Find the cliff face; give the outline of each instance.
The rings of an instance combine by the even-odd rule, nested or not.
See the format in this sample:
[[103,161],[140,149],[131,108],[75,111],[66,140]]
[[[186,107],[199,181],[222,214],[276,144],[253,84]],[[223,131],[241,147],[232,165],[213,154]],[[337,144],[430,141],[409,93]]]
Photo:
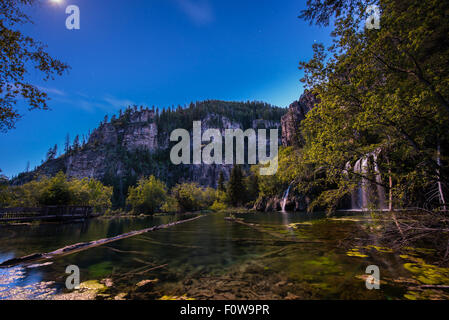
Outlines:
[[[300,123],[304,120],[308,112],[317,105],[318,101],[311,93],[305,92],[298,101],[293,102],[288,109],[277,108],[260,102],[249,102],[245,103],[216,101],[208,101],[191,104],[190,107],[166,110],[160,113],[147,109],[128,108],[118,116],[113,116],[110,120],[106,118],[90,135],[84,144],[74,143],[66,153],[55,159],[49,159],[34,171],[21,174],[10,183],[15,184],[22,184],[44,175],[53,176],[62,170],[68,177],[85,178],[94,178],[114,187],[113,204],[124,205],[128,187],[135,184],[140,177],[153,175],[166,182],[169,187],[181,182],[196,182],[203,186],[216,187],[220,172],[224,173],[225,179],[229,179],[232,165],[173,165],[170,159],[170,150],[176,143],[170,142],[170,135],[173,130],[180,128],[188,130],[192,140],[192,129],[193,121],[202,121],[202,133],[208,129],[219,129],[224,137],[225,129],[279,129],[279,145],[288,146],[301,146],[299,133]],[[261,199],[257,206],[259,210],[278,210],[283,200],[279,197],[274,199]],[[303,210],[307,204],[307,197],[299,197],[292,194],[287,204],[288,209]]]
[[[282,146],[288,146],[301,147],[304,143],[300,133],[300,129],[301,123],[306,117],[309,112],[318,105],[319,101],[311,92],[305,91],[298,101],[293,102],[289,107],[287,113],[281,118],[282,136]],[[312,200],[308,195],[298,194],[292,190],[286,200],[286,202],[283,195],[279,195],[275,197],[259,198],[254,207],[255,210],[268,212],[281,210],[285,200],[285,209],[286,211],[305,211]]]
[[[103,180],[108,173],[117,175],[118,177],[123,176],[126,172],[126,165],[121,157],[122,153],[145,152],[155,152],[158,148],[158,130],[155,120],[155,113],[148,110],[143,110],[139,111],[131,111],[128,116],[129,120],[124,119],[124,117],[117,119],[113,118],[110,122],[103,123],[96,129],[92,132],[86,145],[82,146],[81,148],[72,150],[63,156],[64,160],[64,170],[69,177],[74,177],[78,178],[91,177],[101,180]],[[133,174],[137,174],[134,169]]]
[[99,128],[95,129],[89,138],[88,145],[118,145],[129,151],[140,149],[144,149],[150,151],[157,149],[157,139],[158,133],[157,126],[155,122],[155,114],[153,111],[145,110],[131,110],[128,114],[117,119],[114,118],[109,122],[102,123]]
[[[40,175],[52,176],[62,170],[69,177],[84,178],[91,177],[112,185],[123,193],[142,176],[154,175],[163,180],[170,186],[180,182],[197,182],[201,185],[215,187],[221,170],[228,179],[232,166],[226,165],[173,165],[170,160],[170,150],[175,143],[170,142],[170,133],[175,129],[180,128],[187,129],[192,134],[192,121],[202,121],[202,132],[208,129],[217,128],[224,134],[226,129],[281,129],[281,117],[286,110],[256,103],[248,104],[217,102],[209,102],[220,105],[217,107],[205,107],[201,104],[195,107],[158,114],[148,109],[128,109],[118,117],[112,117],[109,122],[107,118],[90,135],[87,142],[80,146],[73,146],[68,152],[56,159],[50,159],[45,162],[33,172],[21,174],[13,183],[20,184],[36,178]],[[268,119],[257,118],[264,114],[270,114]],[[251,111],[252,108],[261,108],[261,112]],[[207,111],[200,112],[201,107]]]
[[319,102],[315,95],[310,92],[306,91],[300,98],[299,100],[294,102],[289,106],[287,114],[283,116],[281,121],[282,129],[282,144],[285,146],[299,146],[301,143],[301,138],[299,135],[299,131],[301,122],[306,118],[307,113],[315,107]]

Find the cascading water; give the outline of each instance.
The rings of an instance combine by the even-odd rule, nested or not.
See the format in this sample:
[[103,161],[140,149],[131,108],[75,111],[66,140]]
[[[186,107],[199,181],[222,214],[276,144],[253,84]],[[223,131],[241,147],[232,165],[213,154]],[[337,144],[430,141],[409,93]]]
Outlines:
[[374,168],[376,175],[377,191],[378,207],[381,211],[382,210],[388,209],[388,206],[386,204],[386,198],[385,189],[382,185],[382,179],[378,165],[377,159],[378,159],[376,154],[375,163],[374,161],[375,166]]
[[[354,165],[353,172],[361,176],[362,177],[358,187],[352,192],[351,199],[351,210],[367,210],[369,207],[374,205],[378,210],[387,210],[385,194],[385,190],[382,184],[382,179],[378,164],[378,160],[381,150],[379,149],[374,152],[368,154],[364,157],[358,160]],[[370,173],[372,173],[375,180],[375,183],[367,178]],[[352,169],[349,162],[346,167],[346,171],[348,172]],[[370,168],[371,163],[373,166]]]
[[282,208],[282,212],[284,213],[287,211],[285,210],[288,199],[289,194],[291,187],[291,183],[285,192],[283,198]]

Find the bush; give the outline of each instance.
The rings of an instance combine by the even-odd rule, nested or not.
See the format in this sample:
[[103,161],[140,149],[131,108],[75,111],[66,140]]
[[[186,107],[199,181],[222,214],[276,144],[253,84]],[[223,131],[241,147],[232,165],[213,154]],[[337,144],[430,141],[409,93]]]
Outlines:
[[175,197],[171,196],[168,196],[164,204],[162,205],[161,210],[162,212],[167,213],[176,213],[180,212],[180,208],[178,202]]
[[139,181],[137,187],[129,187],[129,194],[127,200],[127,204],[131,206],[133,211],[140,214],[153,214],[159,210],[166,199],[167,195],[166,185],[162,181],[158,180],[153,176],[146,179],[144,178]]
[[4,185],[0,184],[0,207],[6,207],[11,201],[11,196],[9,192],[8,191],[8,187]]
[[172,197],[177,201],[178,210],[183,212],[190,211],[196,211],[200,210],[207,209],[217,200],[217,191],[212,188],[207,188],[203,189],[196,183],[185,183],[175,186],[172,190]]
[[203,191],[197,183],[182,183],[184,184],[179,184],[175,186],[172,190],[172,195],[176,200],[179,206],[179,208],[182,212],[197,211],[203,209]]
[[225,203],[221,202],[220,203],[217,199],[212,205],[210,208],[210,210],[217,212],[222,211],[227,209],[227,205]]
[[63,172],[59,172],[55,177],[51,178],[45,177],[41,177],[37,180],[28,183],[21,186],[16,186],[3,188],[0,197],[3,201],[2,206],[9,207],[31,207],[61,205],[92,206],[96,212],[111,208],[112,187],[105,186],[100,182],[94,179],[90,179],[86,178],[81,180],[77,179],[68,180],[66,176]]
[[209,187],[203,190],[202,189],[201,202],[201,208],[203,209],[208,208],[213,205],[217,198],[217,191],[214,189]]
[[111,200],[113,192],[113,187],[104,186],[99,180],[85,178],[81,180],[74,180],[70,181],[69,187],[72,195],[72,203],[78,205],[90,206],[94,207],[94,210],[98,212],[106,209],[111,208],[112,204]]
[[72,193],[70,192],[68,182],[67,184],[67,179],[64,173],[60,172],[55,177],[50,179],[46,187],[42,191],[38,198],[38,202],[40,205],[49,206],[58,205],[62,206],[71,204],[72,197]]

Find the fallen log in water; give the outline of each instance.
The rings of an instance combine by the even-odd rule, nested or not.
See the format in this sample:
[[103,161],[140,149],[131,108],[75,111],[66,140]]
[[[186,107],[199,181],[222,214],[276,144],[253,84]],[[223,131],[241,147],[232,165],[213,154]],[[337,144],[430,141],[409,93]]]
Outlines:
[[196,217],[167,224],[156,226],[142,230],[134,231],[113,237],[89,242],[75,244],[71,245],[61,248],[49,253],[37,253],[22,257],[15,258],[5,261],[0,264],[0,268],[8,268],[16,266],[20,264],[39,261],[49,260],[59,256],[63,256],[75,253],[106,244],[150,232],[171,227],[180,224],[196,220],[204,216],[205,215],[201,215]]
[[279,241],[297,243],[323,243],[323,241],[319,240],[303,240],[291,238],[288,238],[283,235],[282,234],[266,230],[258,225],[259,224],[249,223],[245,222],[241,219],[236,218],[232,217],[225,217],[225,220],[231,222],[237,223],[254,229],[262,233],[265,233],[275,238],[279,239]]

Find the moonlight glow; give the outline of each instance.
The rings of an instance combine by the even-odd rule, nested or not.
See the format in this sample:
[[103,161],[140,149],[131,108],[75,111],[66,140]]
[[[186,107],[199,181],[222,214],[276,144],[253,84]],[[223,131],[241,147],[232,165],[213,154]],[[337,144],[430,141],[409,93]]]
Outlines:
[[49,3],[56,4],[62,4],[63,2],[63,0],[48,0],[51,2]]

